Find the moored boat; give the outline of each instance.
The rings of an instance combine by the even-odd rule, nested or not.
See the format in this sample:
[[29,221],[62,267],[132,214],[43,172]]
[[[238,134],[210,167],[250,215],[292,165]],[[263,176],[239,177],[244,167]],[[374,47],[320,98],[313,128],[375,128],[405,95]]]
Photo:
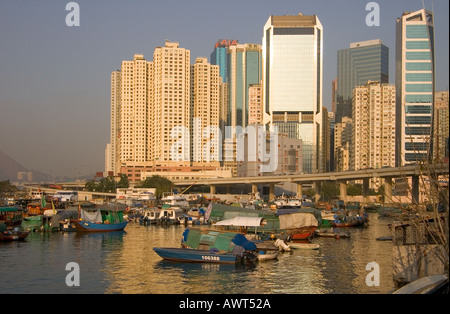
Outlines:
[[139,217],[139,223],[142,225],[147,226],[151,224],[156,224],[160,213],[158,212],[160,211],[155,208],[148,208],[143,211],[143,215],[140,219]]
[[9,206],[5,207],[0,207],[0,223],[3,223],[8,227],[12,228],[21,225],[23,217],[21,208],[14,206]]
[[[183,234],[181,242],[181,247],[187,249],[191,249],[205,251],[211,251],[215,253],[219,252],[222,253],[230,253],[236,255],[237,257],[236,261],[241,261],[252,262],[256,261],[257,255],[257,247],[255,243],[247,239],[244,234],[235,232],[224,232],[215,230],[192,228],[186,228]],[[209,260],[205,260],[206,263]]]
[[264,261],[277,259],[279,252],[280,251],[259,251],[258,256],[258,261]]
[[318,221],[313,214],[309,213],[290,213],[292,214],[279,215],[280,229],[286,230],[287,235],[293,240],[304,240],[308,239],[314,235],[314,231],[318,228]]
[[235,254],[228,252],[222,252],[222,253],[217,250],[209,249],[211,250],[206,250],[183,248],[174,248],[160,247],[156,247],[152,249],[161,257],[166,260],[181,262],[202,263],[225,263],[232,264],[237,262],[239,258]]
[[110,205],[108,208],[108,206],[101,208],[86,209],[80,208],[80,220],[72,221],[77,231],[84,232],[102,232],[119,231],[123,230],[127,225],[128,221],[123,218],[123,213],[124,209],[119,209],[118,206]]
[[317,229],[314,234],[318,237],[323,237],[342,238],[349,238],[352,236],[348,233],[337,233],[335,232],[331,229]]
[[12,229],[8,229],[5,223],[0,223],[0,241],[9,241],[22,240],[26,238],[29,235],[30,231],[24,231],[19,228],[21,227],[15,227]]
[[43,224],[42,215],[38,215],[34,216],[28,216],[23,218],[22,223],[22,228],[25,230],[30,231],[34,231],[39,230],[42,226]]
[[159,217],[157,218],[157,222],[161,224],[179,224],[184,217],[183,216],[184,213],[182,209],[178,206],[173,206],[163,205],[160,211],[159,212]]
[[163,193],[163,195],[161,199],[162,204],[165,205],[174,206],[178,206],[184,208],[189,208],[189,203],[184,196],[175,194],[173,193],[165,192],[167,193]]
[[320,246],[319,244],[310,243],[292,242],[288,242],[287,244],[290,248],[297,249],[317,250],[321,247]]

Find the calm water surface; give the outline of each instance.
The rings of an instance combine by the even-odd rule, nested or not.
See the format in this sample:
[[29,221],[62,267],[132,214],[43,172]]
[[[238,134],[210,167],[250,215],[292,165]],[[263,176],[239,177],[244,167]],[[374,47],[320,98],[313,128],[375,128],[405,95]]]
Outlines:
[[[254,266],[176,263],[164,261],[153,251],[153,247],[164,246],[179,247],[184,226],[142,226],[131,221],[123,232],[96,234],[62,233],[32,233],[24,242],[0,243],[0,293],[81,293],[180,294],[184,293],[197,294],[330,294],[391,293],[395,287],[392,278],[392,243],[388,241],[376,241],[377,237],[391,235],[388,226],[392,221],[378,218],[378,214],[369,214],[370,222],[368,227],[346,229],[342,230],[351,233],[351,238],[315,238],[312,242],[320,244],[320,250],[296,250],[291,253],[281,253],[276,260],[263,262]],[[80,268],[80,287],[70,287],[66,285],[66,277],[71,272],[65,268],[68,262],[77,262]],[[365,268],[369,262],[376,262],[380,267],[380,286],[366,286],[366,276],[371,272]]]

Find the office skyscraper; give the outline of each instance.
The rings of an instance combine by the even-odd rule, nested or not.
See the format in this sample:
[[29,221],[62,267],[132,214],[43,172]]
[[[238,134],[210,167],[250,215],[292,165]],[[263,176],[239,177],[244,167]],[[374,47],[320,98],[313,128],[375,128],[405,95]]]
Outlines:
[[262,69],[261,70],[262,61],[262,49],[260,45],[256,44],[239,44],[228,47],[228,79],[227,79],[229,90],[229,106],[227,111],[228,117],[228,125],[233,127],[240,126],[244,128],[248,125],[249,105],[249,89],[251,85],[261,83]]
[[302,139],[303,171],[307,173],[322,172],[325,166],[324,155],[322,148],[322,96],[323,50],[323,29],[317,15],[307,16],[300,14],[293,16],[270,16],[264,27],[263,40],[263,105],[266,113],[270,115],[271,127],[278,128],[279,132],[286,133],[292,138]]
[[233,46],[238,44],[238,41],[233,39],[219,39],[216,43],[213,51],[210,56],[210,61],[211,65],[219,65],[220,69],[220,77],[222,77],[223,83],[227,83],[228,75],[228,69],[227,71],[228,64],[227,51],[229,46]]
[[381,43],[383,42],[377,39],[361,42],[351,43],[350,48],[338,50],[337,57],[337,77],[336,106],[335,119],[336,123],[340,123],[343,116],[352,118],[352,93],[354,88],[365,84],[369,81],[377,81],[381,83],[389,83],[389,49]]
[[434,40],[434,26],[433,13],[423,9],[413,12],[406,12],[397,20],[396,29],[396,89],[397,93],[396,104],[396,154],[398,166],[427,159],[432,152],[433,118],[435,83]]

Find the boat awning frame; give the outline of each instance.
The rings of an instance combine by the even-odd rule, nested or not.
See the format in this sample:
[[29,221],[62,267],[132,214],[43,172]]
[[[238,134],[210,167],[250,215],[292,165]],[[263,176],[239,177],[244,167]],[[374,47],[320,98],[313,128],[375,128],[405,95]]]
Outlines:
[[215,225],[222,226],[231,226],[250,227],[259,227],[264,225],[267,223],[265,218],[261,217],[250,217],[236,216],[235,218],[220,221],[215,224]]

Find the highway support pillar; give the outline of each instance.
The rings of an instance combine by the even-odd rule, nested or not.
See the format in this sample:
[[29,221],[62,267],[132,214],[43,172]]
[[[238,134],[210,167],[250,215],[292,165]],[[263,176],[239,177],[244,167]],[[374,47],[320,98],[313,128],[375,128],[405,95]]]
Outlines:
[[258,191],[258,186],[255,184],[251,184],[252,188],[252,193],[255,195]]
[[419,202],[419,176],[417,175],[413,175],[412,178],[412,190],[411,188],[412,196],[412,201],[414,204],[418,204]]
[[364,178],[363,181],[363,189],[362,191],[364,199],[366,203],[369,203],[369,178]]
[[269,186],[269,201],[274,201],[275,199],[275,184],[273,183],[272,182]]
[[214,194],[216,194],[216,186],[214,185],[210,185],[210,192],[211,196]]
[[321,182],[319,181],[315,181],[314,184],[315,197],[315,201],[316,203],[319,202],[321,195]]
[[384,193],[385,193],[384,199],[384,203],[392,203],[392,177],[386,177],[385,180],[385,189]]
[[301,183],[297,183],[296,186],[296,196],[298,199],[302,199],[303,197],[303,188]]
[[340,183],[339,181],[340,193],[339,199],[345,203],[347,203],[347,182],[345,181],[341,181]]

